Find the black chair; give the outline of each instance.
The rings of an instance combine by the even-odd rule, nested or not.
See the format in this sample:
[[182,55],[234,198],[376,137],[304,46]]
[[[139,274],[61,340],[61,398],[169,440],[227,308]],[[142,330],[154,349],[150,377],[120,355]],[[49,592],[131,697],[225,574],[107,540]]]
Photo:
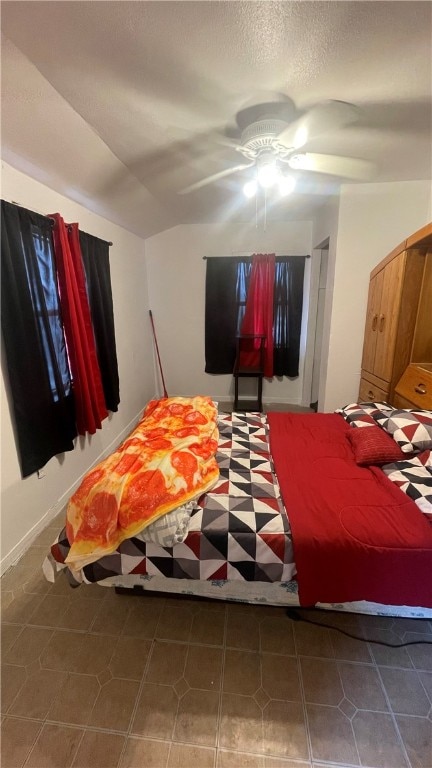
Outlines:
[[[237,335],[236,342],[236,355],[233,374],[235,385],[234,411],[262,411],[262,386],[264,373],[265,335],[245,334]],[[257,400],[248,399],[239,401],[239,378],[257,378]]]

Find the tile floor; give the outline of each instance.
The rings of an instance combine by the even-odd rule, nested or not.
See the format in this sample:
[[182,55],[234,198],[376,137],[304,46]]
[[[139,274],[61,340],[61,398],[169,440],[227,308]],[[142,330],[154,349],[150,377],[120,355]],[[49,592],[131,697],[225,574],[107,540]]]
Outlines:
[[[367,766],[375,768],[432,768],[432,646],[418,645],[394,650],[345,637],[336,631],[291,621],[280,608],[121,595],[96,585],[71,590],[63,577],[50,586],[39,570],[48,546],[58,532],[60,523],[46,529],[18,564],[2,577],[2,631],[1,768],[217,768],[333,768],[337,766]],[[432,622],[311,612],[313,617],[367,637],[392,642],[432,638]]]

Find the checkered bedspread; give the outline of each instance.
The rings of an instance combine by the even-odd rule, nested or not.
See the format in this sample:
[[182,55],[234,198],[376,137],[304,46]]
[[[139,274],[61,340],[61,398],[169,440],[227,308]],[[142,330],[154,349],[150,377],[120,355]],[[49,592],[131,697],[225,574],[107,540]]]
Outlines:
[[[265,415],[252,413],[220,414],[218,426],[220,434],[217,457],[220,470],[219,482],[211,490],[199,499],[191,517],[188,536],[183,543],[166,548],[134,538],[124,541],[114,553],[84,567],[80,575],[85,582],[94,582],[120,574],[139,574],[177,578],[207,580],[233,580],[271,582],[289,581],[295,574],[290,526],[282,502],[269,451],[267,422]],[[51,549],[56,561],[62,563],[67,556],[69,545],[63,530],[58,541]]]

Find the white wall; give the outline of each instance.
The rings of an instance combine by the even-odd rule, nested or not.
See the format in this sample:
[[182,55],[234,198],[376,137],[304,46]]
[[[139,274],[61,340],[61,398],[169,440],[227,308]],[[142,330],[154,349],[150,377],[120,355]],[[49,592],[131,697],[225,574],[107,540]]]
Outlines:
[[399,243],[431,220],[431,185],[429,181],[409,181],[374,184],[346,185],[341,188],[338,226],[327,367],[327,375],[322,381],[324,392],[319,404],[324,411],[331,411],[347,403],[356,401],[358,396],[369,278],[371,270]]
[[[254,252],[275,252],[279,254],[311,254],[311,222],[277,223],[268,224],[266,232],[246,224],[207,224],[181,225],[146,240],[145,248],[148,273],[150,306],[153,312],[168,394],[176,395],[208,394],[221,401],[233,398],[233,375],[210,375],[205,373],[204,327],[206,262],[203,256],[222,256],[250,254]],[[300,376],[292,380],[286,378],[264,382],[263,396],[264,402],[279,402],[302,403],[302,375],[305,351],[306,331],[304,326],[301,342]],[[306,261],[304,301],[308,302],[310,271],[310,258]]]
[[134,425],[145,404],[155,393],[154,363],[148,312],[148,295],[143,240],[17,171],[6,164],[2,164],[2,197],[36,211],[47,214],[59,211],[68,222],[78,221],[83,230],[114,243],[110,250],[110,261],[121,400],[118,412],[109,416],[95,435],[77,439],[74,451],[64,454],[64,458],[52,458],[45,467],[45,477],[38,479],[36,473],[23,481],[21,477],[3,374],[1,378],[1,432],[2,460],[1,487],[1,538],[2,570],[12,562],[66,502],[72,489],[88,468],[117,444]]

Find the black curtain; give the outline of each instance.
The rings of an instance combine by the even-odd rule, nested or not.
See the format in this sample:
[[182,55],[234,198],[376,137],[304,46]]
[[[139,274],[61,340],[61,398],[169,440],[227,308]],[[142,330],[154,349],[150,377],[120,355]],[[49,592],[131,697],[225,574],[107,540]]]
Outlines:
[[233,372],[236,350],[236,340],[238,317],[237,278],[239,259],[232,257],[207,258],[206,275],[205,312],[205,372],[212,374],[228,374]]
[[273,372],[275,376],[297,377],[299,373],[299,361],[300,341],[303,301],[303,285],[304,279],[305,257],[294,256],[276,258],[275,284],[274,291],[274,326],[273,331],[274,343]]
[[98,360],[101,373],[105,402],[107,409],[114,412],[118,410],[118,405],[120,401],[119,392],[119,380],[115,336],[114,320],[109,257],[109,243],[82,231],[79,232],[80,243],[87,284],[87,289],[96,345]]
[[1,201],[1,322],[4,346],[22,475],[27,476],[39,469],[54,455],[73,449],[73,439],[77,436],[71,381],[59,303],[50,219],[5,201]]

